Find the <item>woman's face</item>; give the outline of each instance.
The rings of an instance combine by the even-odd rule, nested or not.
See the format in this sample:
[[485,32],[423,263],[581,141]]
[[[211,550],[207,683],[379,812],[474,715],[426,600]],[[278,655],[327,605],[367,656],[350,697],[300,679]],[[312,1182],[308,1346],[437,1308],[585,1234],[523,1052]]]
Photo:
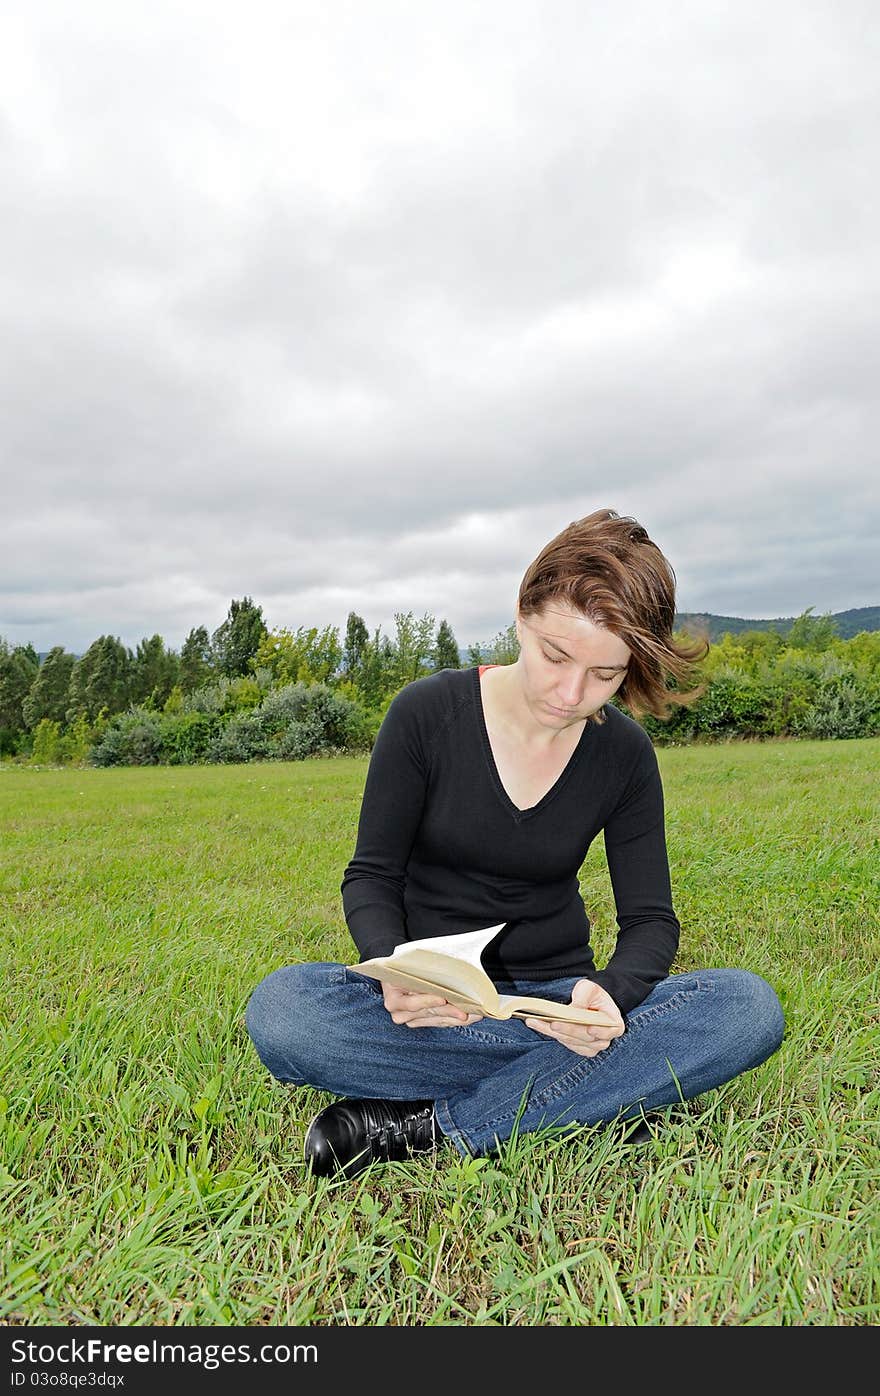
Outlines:
[[542,725],[561,730],[592,715],[617,692],[624,678],[632,652],[620,638],[594,624],[565,602],[553,602],[540,613],[517,617],[516,628],[520,644],[520,653],[517,663],[524,699],[531,713]]

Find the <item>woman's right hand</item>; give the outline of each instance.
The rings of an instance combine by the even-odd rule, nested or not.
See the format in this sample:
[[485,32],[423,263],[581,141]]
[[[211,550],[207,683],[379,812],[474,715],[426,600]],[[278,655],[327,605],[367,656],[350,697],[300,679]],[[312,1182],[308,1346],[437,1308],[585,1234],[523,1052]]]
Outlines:
[[385,1007],[395,1023],[412,1028],[425,1027],[449,1027],[468,1026],[480,1020],[481,1014],[470,1014],[447,1001],[438,995],[423,994],[402,989],[384,982],[382,986]]

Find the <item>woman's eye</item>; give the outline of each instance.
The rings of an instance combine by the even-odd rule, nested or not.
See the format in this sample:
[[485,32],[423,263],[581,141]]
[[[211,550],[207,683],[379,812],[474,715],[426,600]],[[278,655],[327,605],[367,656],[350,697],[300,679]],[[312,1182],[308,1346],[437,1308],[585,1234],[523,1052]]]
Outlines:
[[[617,673],[607,674],[596,673],[596,676],[601,683],[611,683],[618,677]],[[542,651],[543,658],[548,662],[552,664],[561,664],[566,662],[564,658],[558,658]]]
[[[618,677],[617,673],[607,674],[596,673],[596,676],[600,683],[611,683]],[[561,664],[566,662],[564,658],[558,658],[542,651],[543,658],[548,662],[552,664]]]

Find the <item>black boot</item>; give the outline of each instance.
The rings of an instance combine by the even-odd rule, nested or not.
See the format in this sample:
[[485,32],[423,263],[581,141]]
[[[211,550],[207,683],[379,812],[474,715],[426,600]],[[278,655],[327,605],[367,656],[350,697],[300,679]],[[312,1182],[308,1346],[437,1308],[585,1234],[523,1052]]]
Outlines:
[[305,1161],[311,1172],[322,1177],[340,1173],[350,1178],[364,1169],[372,1162],[405,1160],[411,1153],[434,1151],[441,1136],[435,1120],[433,1100],[397,1101],[381,1099],[344,1099],[331,1104],[314,1117],[308,1128],[304,1143]]

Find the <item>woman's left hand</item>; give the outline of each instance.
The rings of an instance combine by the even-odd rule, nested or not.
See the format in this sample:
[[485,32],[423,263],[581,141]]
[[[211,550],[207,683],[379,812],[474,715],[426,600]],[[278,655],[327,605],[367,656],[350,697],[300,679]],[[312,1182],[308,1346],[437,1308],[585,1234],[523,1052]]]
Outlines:
[[611,1041],[623,1034],[625,1027],[619,1008],[609,994],[597,983],[588,979],[580,979],[573,988],[571,1001],[575,1006],[599,1009],[615,1020],[614,1026],[583,1026],[569,1022],[530,1018],[524,1020],[528,1026],[546,1036],[553,1038],[580,1056],[593,1057],[608,1047]]

